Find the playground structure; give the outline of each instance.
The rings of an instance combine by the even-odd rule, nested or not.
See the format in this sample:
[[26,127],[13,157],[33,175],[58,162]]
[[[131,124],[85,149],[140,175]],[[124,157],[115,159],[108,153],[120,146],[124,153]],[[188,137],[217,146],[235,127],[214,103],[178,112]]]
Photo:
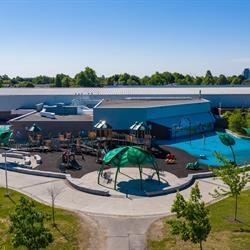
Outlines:
[[166,160],[164,161],[168,164],[175,164],[176,162],[176,158],[174,154],[170,154],[170,153],[166,155]]
[[60,168],[63,169],[71,169],[80,170],[81,168],[81,167],[78,162],[77,162],[75,158],[75,154],[71,152],[68,150],[62,153],[62,162]]
[[65,171],[66,169],[81,170],[81,165],[75,160],[75,155],[82,155],[83,159],[85,154],[95,157],[98,164],[102,164],[105,156],[109,151],[119,147],[139,147],[158,158],[166,159],[166,165],[167,164],[175,164],[176,159],[167,159],[166,156],[171,153],[155,143],[152,139],[150,126],[149,126],[144,122],[139,122],[137,121],[129,127],[128,131],[113,131],[111,126],[105,121],[101,120],[94,127],[94,131],[81,131],[77,137],[74,137],[71,132],[66,132],[58,134],[58,137],[51,137],[48,134],[48,139],[41,135],[41,128],[34,123],[30,128],[26,130],[29,136],[29,142],[26,144],[16,144],[16,148],[23,151],[32,152],[41,152],[43,153],[57,151],[62,152],[62,160],[58,164],[60,171]]

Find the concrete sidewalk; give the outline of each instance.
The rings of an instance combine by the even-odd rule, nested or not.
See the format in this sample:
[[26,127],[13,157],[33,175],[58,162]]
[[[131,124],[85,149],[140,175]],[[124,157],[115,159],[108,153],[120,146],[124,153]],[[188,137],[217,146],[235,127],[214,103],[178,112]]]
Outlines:
[[[106,245],[108,250],[139,250],[144,249],[145,233],[149,225],[156,219],[170,213],[172,204],[176,194],[172,194],[149,198],[146,197],[133,199],[106,197],[97,196],[78,191],[69,186],[66,181],[59,179],[22,174],[13,172],[8,172],[9,187],[27,195],[43,203],[50,204],[50,197],[48,191],[48,187],[55,186],[61,190],[60,194],[56,200],[56,206],[84,213],[90,216],[99,222],[105,228],[107,239]],[[199,185],[203,198],[206,203],[214,201],[209,193],[219,186],[225,187],[220,180],[211,178],[199,180]],[[5,178],[4,171],[0,169],[0,185],[5,186]],[[189,196],[191,187],[181,192],[185,197]]]

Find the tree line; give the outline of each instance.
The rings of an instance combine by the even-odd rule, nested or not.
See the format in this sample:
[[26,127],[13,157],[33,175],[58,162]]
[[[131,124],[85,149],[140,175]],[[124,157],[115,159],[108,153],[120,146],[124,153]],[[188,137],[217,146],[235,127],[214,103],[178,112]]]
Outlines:
[[233,85],[250,84],[250,79],[245,79],[243,75],[226,76],[222,74],[218,76],[212,75],[211,71],[207,70],[206,74],[203,76],[192,76],[188,74],[186,75],[175,72],[174,73],[168,72],[156,72],[150,76],[139,77],[135,75],[131,75],[127,73],[119,74],[115,74],[111,76],[107,77],[103,75],[101,76],[97,76],[96,72],[92,69],[90,67],[86,67],[85,69],[77,74],[73,78],[65,74],[58,74],[54,77],[45,76],[41,75],[36,77],[19,77],[19,76],[11,78],[9,76],[5,75],[0,76],[0,87],[33,87],[41,85],[51,87],[96,87],[134,85],[152,86],[169,85]]

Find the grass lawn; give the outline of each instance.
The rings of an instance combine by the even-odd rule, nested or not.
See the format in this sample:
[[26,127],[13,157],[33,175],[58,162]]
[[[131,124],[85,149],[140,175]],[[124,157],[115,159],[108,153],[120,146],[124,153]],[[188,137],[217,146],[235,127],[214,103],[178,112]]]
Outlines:
[[[45,226],[49,228],[53,235],[54,241],[45,249],[54,250],[52,249],[61,250],[86,249],[89,244],[90,234],[88,229],[88,225],[84,225],[84,223],[80,217],[77,214],[67,211],[60,209],[56,209],[55,213],[57,226],[53,228],[51,221],[46,222]],[[11,250],[9,249],[14,249],[11,244],[11,236],[8,231],[9,227],[9,213],[15,209],[15,204],[19,201],[20,197],[25,195],[16,192],[11,190],[10,198],[4,196],[5,190],[4,188],[0,188],[0,249]],[[51,214],[51,207],[35,202],[36,206],[43,211]],[[20,249],[26,249],[24,248],[17,248]]]
[[[234,250],[250,250],[250,190],[243,191],[239,199],[238,218],[242,223],[231,223],[234,213],[234,200],[230,197],[213,204],[209,206],[212,229],[210,234],[206,242],[204,242],[204,249],[209,250],[213,249]],[[199,245],[195,245],[190,242],[184,242],[177,236],[173,236],[170,232],[170,226],[166,222],[169,218],[164,218],[154,223],[150,228],[148,232],[148,249],[153,250],[181,250],[179,249],[188,250],[199,249]]]

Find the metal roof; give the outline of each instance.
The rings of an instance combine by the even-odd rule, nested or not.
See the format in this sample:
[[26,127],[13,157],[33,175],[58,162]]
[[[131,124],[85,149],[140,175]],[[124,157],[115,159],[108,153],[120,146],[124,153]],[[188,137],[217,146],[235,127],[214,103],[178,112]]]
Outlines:
[[96,95],[124,95],[124,96],[128,95],[132,96],[137,95],[141,96],[146,95],[199,95],[200,90],[202,95],[229,95],[246,94],[250,94],[250,87],[224,87],[226,86],[210,87],[199,86],[193,87],[164,87],[160,86],[158,87],[115,87],[93,88],[0,88],[0,96],[20,96],[35,95],[33,96],[54,95],[58,96],[62,95],[66,96],[79,95],[89,96]]
[[173,99],[166,99],[162,100],[154,99],[145,99],[133,100],[135,99],[129,100],[104,100],[95,108],[142,108],[155,107],[166,106],[183,104],[200,103],[209,102],[208,100],[195,98],[184,99],[180,98],[178,98]]
[[55,119],[53,119],[39,115],[41,114],[37,112],[35,113],[31,113],[27,115],[15,118],[9,121],[12,122],[40,122],[47,121],[56,122],[60,122],[85,121],[92,121],[93,119],[93,117],[89,115],[69,115],[63,116],[59,115],[55,115]]

